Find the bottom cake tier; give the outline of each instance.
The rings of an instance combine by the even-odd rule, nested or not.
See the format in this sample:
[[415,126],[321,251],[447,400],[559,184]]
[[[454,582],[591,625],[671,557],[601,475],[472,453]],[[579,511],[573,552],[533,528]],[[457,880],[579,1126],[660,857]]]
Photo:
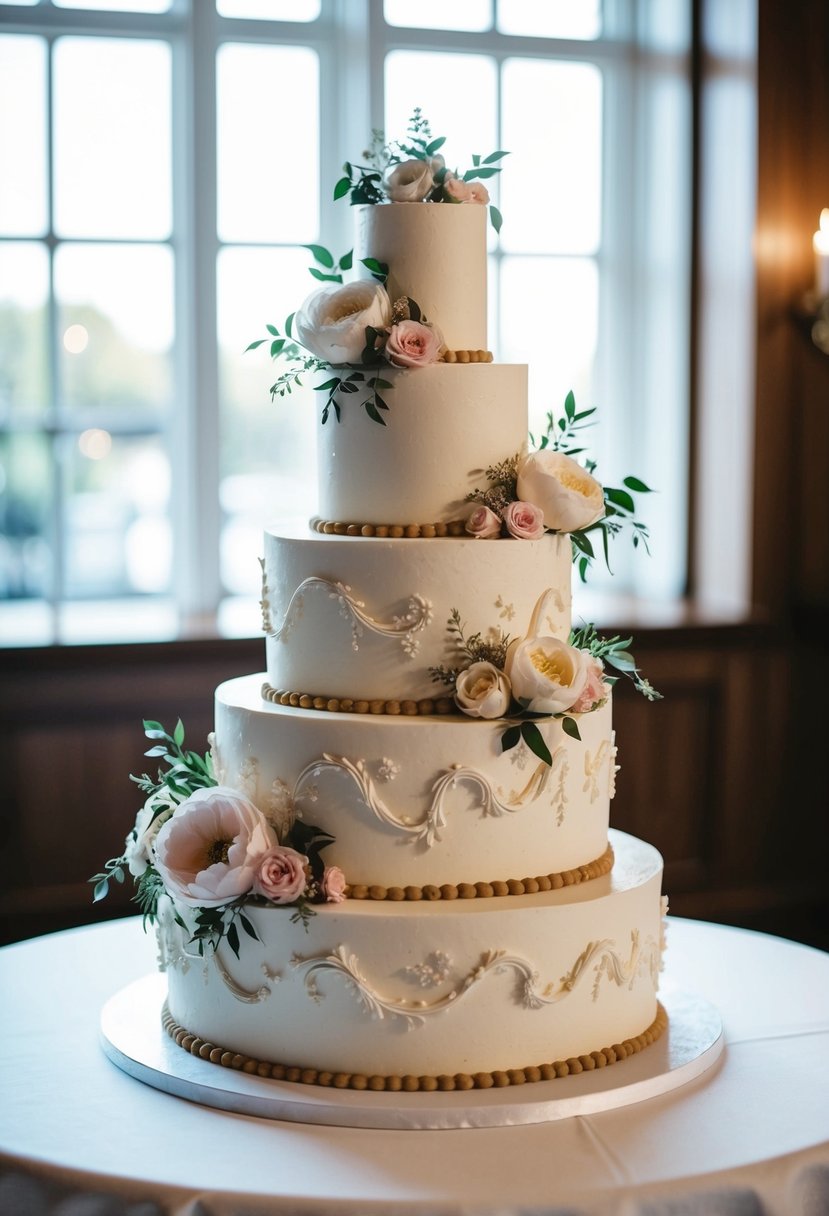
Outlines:
[[585,884],[532,895],[446,903],[377,903],[354,901],[319,906],[304,925],[292,908],[246,907],[259,941],[243,934],[238,959],[225,944],[201,958],[186,926],[189,910],[161,900],[158,923],[160,962],[168,977],[167,1028],[182,1046],[216,1063],[291,1080],[374,1089],[460,1088],[542,1079],[615,1061],[653,1041],[665,1023],[656,995],[664,945],[661,855],[636,837],[611,832],[616,861],[610,874]]

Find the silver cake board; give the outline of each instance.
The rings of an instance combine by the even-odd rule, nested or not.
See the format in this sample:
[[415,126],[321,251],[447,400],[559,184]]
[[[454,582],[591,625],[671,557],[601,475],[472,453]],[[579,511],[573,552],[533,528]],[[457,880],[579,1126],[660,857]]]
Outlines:
[[175,1044],[161,1026],[161,1010],[166,994],[166,979],[154,973],[120,990],[103,1007],[100,1024],[102,1045],[109,1059],[131,1077],[169,1094],[221,1110],[275,1120],[373,1129],[426,1130],[506,1126],[539,1123],[615,1109],[673,1091],[702,1075],[716,1064],[725,1046],[719,1011],[697,995],[679,992],[659,996],[669,1016],[668,1029],[647,1049],[612,1066],[554,1080],[487,1090],[400,1093],[345,1090],[277,1081],[226,1068],[194,1056]]

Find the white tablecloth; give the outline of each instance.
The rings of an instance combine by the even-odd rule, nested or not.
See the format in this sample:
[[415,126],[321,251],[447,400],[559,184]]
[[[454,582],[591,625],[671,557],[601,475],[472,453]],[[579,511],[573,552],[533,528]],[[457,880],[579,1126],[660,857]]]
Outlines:
[[8,1216],[259,1216],[264,1213],[369,1216],[496,1216],[827,1216],[829,1212],[829,955],[774,938],[690,921],[670,920],[665,985],[696,992],[720,1007],[728,1046],[717,1069],[671,1094],[622,1109],[546,1124],[493,1129],[397,1132],[280,1123],[208,1109],[142,1085],[108,1062],[99,1043],[99,1010],[111,994],[155,968],[155,941],[132,919],[45,937],[0,950],[0,1214]]

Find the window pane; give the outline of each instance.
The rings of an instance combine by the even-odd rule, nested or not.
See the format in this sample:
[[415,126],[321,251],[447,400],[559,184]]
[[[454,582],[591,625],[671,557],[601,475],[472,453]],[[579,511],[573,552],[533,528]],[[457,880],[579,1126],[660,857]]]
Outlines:
[[311,517],[316,505],[316,480],[314,444],[316,411],[321,408],[319,396],[307,387],[271,402],[268,391],[282,367],[269,361],[267,345],[245,354],[246,345],[265,334],[265,323],[273,323],[284,333],[284,319],[318,286],[308,273],[310,257],[306,250],[246,249],[222,250],[218,265],[218,279],[221,407],[222,411],[220,493],[224,524],[221,541],[221,571],[223,584],[231,594],[258,594],[262,528],[279,508],[283,514]]
[[172,565],[172,545],[168,511],[171,479],[169,459],[159,439],[151,437],[120,437],[92,428],[67,441],[65,522],[66,534],[65,575],[67,596],[71,598],[162,592],[169,588]]
[[46,64],[46,45],[43,38],[4,36],[0,38],[0,197],[0,232],[7,235],[40,235],[47,230],[45,74]]
[[[444,0],[422,0],[415,6],[408,0],[385,0],[384,13],[386,21],[392,25],[416,28],[448,29],[474,31],[490,30],[492,23],[492,0],[454,0],[451,5]],[[429,81],[430,96],[433,82]],[[411,94],[415,97],[421,94]]]
[[600,239],[601,193],[601,124],[602,82],[599,70],[594,65],[510,58],[503,67],[503,147],[511,151],[501,187],[501,203],[504,219],[502,242],[504,249],[589,254],[597,251]]
[[240,18],[302,22],[314,21],[320,14],[320,0],[217,0],[217,11],[222,16],[230,18]]
[[543,5],[536,0],[498,0],[498,30],[507,34],[568,39],[595,39],[600,36],[602,27],[601,14],[601,0],[544,0]]
[[64,404],[77,407],[138,407],[164,411],[172,398],[171,348],[173,341],[173,255],[166,246],[80,245],[59,246],[55,256],[55,278],[59,328],[60,370]]
[[428,83],[428,99],[422,110],[430,123],[433,136],[445,136],[447,141],[441,152],[445,154],[448,168],[471,169],[471,154],[487,155],[496,149],[496,69],[494,61],[489,56],[424,52],[394,51],[387,56],[385,66],[385,131],[390,140],[404,137],[413,109]]
[[55,227],[62,235],[74,237],[109,237],[163,239],[170,234],[172,210],[171,177],[171,48],[165,43],[130,39],[69,38],[58,39],[54,51]]
[[52,564],[49,540],[49,524],[52,496],[52,482],[49,441],[43,436],[34,434],[0,436],[0,600],[15,600],[45,597],[51,592]]
[[[309,242],[316,239],[319,226],[319,154],[318,57],[311,49],[299,47],[226,44],[219,50],[217,63],[218,231],[222,241],[250,241]],[[278,134],[283,125],[287,134]]]
[[4,410],[25,411],[44,410],[49,396],[48,370],[49,366],[47,302],[48,298],[48,256],[45,246],[33,243],[0,243],[0,415]]
[[75,8],[99,11],[116,11],[158,13],[167,11],[170,7],[170,0],[54,0],[56,7]]
[[[598,328],[598,276],[596,264],[589,259],[509,258],[503,260],[501,272],[501,358],[506,362],[528,363],[530,379],[530,429],[536,435],[543,430],[547,410],[559,413],[567,392],[572,389],[579,403],[590,401],[594,391],[593,380]],[[543,307],[535,306],[543,299]]]

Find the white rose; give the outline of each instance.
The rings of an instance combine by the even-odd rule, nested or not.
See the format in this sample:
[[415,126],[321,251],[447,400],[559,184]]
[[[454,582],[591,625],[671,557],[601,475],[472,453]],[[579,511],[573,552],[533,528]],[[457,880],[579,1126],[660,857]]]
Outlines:
[[138,814],[134,828],[126,840],[124,856],[131,874],[139,879],[152,860],[152,849],[156,838],[161,828],[170,817],[175,809],[173,805],[164,806],[153,820],[153,814],[159,808],[157,803],[148,801]]
[[422,201],[431,190],[434,184],[432,164],[418,159],[413,159],[388,167],[383,178],[383,190],[392,202],[413,202]]
[[569,533],[587,527],[601,517],[604,511],[604,496],[601,484],[573,459],[559,452],[544,450],[531,453],[524,457],[518,468],[517,490],[518,498],[536,505],[543,511],[545,527],[553,531]]
[[298,342],[315,356],[332,364],[359,363],[366,344],[365,330],[368,325],[381,330],[391,321],[391,305],[385,286],[370,280],[360,280],[346,285],[330,285],[314,293],[305,300],[294,321],[294,334]]
[[511,647],[508,653],[506,668],[512,685],[513,695],[530,711],[538,713],[558,714],[570,709],[580,696],[587,682],[588,670],[584,651],[579,650],[554,637],[539,636],[527,638]]
[[471,664],[469,668],[459,674],[456,681],[455,700],[459,708],[469,716],[490,719],[502,717],[507,711],[511,699],[510,682],[506,675],[492,664],[485,661],[479,661]]

